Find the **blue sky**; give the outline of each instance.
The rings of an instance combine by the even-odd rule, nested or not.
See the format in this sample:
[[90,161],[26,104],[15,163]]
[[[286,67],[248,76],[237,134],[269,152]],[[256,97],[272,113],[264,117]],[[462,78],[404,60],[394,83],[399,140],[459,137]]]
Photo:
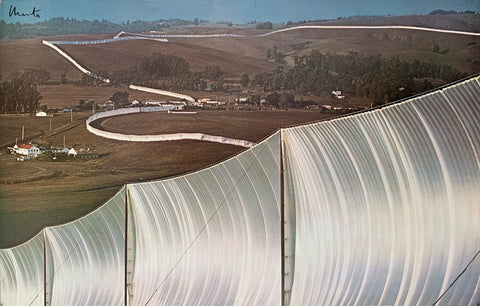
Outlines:
[[[72,17],[79,20],[86,19],[106,19],[114,22],[140,20],[153,20],[175,18],[191,20],[197,18],[213,21],[227,20],[236,23],[245,23],[253,20],[281,22],[316,19],[330,19],[360,15],[394,15],[425,14],[436,9],[463,11],[467,10],[480,11],[480,0],[316,0],[1,0],[0,13],[1,19],[7,22],[16,22],[29,23],[47,20],[54,17]],[[40,18],[29,16],[17,17],[9,16],[10,7],[16,7],[17,13],[30,14],[35,7]]]

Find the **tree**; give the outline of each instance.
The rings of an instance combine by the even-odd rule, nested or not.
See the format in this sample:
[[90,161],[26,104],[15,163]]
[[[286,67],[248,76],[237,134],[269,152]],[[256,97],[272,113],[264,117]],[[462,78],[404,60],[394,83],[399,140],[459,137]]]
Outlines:
[[82,98],[79,103],[79,109],[82,111],[91,111],[93,108],[94,103],[97,108],[97,106],[94,100],[92,99],[85,101]]
[[254,94],[250,96],[250,102],[255,105],[259,105],[261,100],[261,95],[259,94]]
[[60,79],[59,80],[61,85],[65,84],[67,81],[66,77],[67,71],[65,70],[64,69],[61,73]]
[[82,74],[82,79],[80,83],[82,87],[88,87],[92,86],[96,83],[96,79],[95,78],[91,76],[86,74]]
[[269,104],[276,107],[279,107],[280,99],[280,95],[276,92],[272,92],[274,93],[269,94],[266,99]]
[[290,106],[293,106],[295,102],[294,101],[294,97],[292,94],[288,93],[283,93],[280,95],[279,102],[279,107],[283,109],[284,109]]
[[39,106],[39,102],[42,97],[37,90],[37,86],[33,79],[29,77],[25,78],[23,74],[16,72],[9,75],[9,78],[0,84],[0,109],[2,113],[30,113],[35,111]]
[[257,24],[256,27],[258,29],[272,29],[273,25],[272,22],[265,22],[263,23]]
[[116,107],[123,107],[129,103],[128,96],[129,98],[129,93],[125,91],[116,91],[110,98],[110,100],[115,103]]
[[268,49],[266,53],[266,57],[267,59],[271,59],[272,57],[272,53],[271,49]]
[[284,54],[281,52],[275,52],[275,56],[274,57],[275,63],[283,65],[287,64],[286,63],[286,62],[284,58],[285,58],[285,54]]
[[214,66],[207,66],[205,69],[205,77],[210,80],[214,81],[218,81],[222,78],[224,73],[221,71],[220,66],[216,65]]
[[249,76],[247,73],[242,73],[240,77],[240,83],[242,87],[247,87],[250,81]]
[[42,68],[40,69],[27,68],[23,73],[22,75],[24,79],[28,79],[28,82],[37,85],[45,85],[48,80],[50,79],[50,73],[46,70]]

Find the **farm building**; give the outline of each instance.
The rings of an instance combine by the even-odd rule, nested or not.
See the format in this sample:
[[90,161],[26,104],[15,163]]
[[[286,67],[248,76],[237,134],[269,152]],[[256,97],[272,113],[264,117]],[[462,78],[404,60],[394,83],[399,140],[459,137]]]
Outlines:
[[240,103],[246,103],[248,102],[248,98],[244,98],[246,97],[242,98],[237,98],[235,101],[235,102]]
[[52,147],[51,150],[52,153],[55,154],[68,153],[69,149],[64,147],[56,148],[58,147]]
[[103,106],[106,110],[111,110],[115,109],[114,102],[110,100],[106,102]]
[[186,104],[185,102],[179,101],[160,101],[158,100],[146,99],[143,104],[146,106],[160,106],[165,107],[172,110],[183,110]]
[[169,102],[161,100],[148,99],[146,100],[145,100],[143,104],[146,106],[163,106],[167,104],[169,104]]
[[332,94],[336,97],[334,98],[341,99],[345,99],[345,97],[346,96],[342,95],[342,92],[337,90],[338,91],[332,91]]
[[28,159],[31,158],[35,158],[43,152],[37,147],[33,145],[29,144],[20,144],[14,146],[14,149],[16,153],[24,156]]
[[36,113],[36,117],[46,117],[47,115],[47,113],[43,111],[40,111]]
[[74,148],[70,148],[72,149],[68,150],[68,156],[73,155],[75,157],[76,157],[78,153],[76,151]]

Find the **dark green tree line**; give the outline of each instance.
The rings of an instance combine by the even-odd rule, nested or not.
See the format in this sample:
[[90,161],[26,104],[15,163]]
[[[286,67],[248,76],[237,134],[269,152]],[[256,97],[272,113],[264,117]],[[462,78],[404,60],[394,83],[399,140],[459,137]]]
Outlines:
[[311,54],[295,58],[294,67],[287,69],[281,66],[277,67],[274,71],[255,75],[253,79],[253,84],[276,90],[293,90],[299,93],[312,93],[318,95],[338,89],[348,93],[371,98],[378,104],[403,98],[422,91],[430,89],[431,85],[427,81],[417,84],[414,80],[432,78],[452,82],[465,76],[464,74],[446,64],[440,64],[432,62],[421,62],[416,59],[412,62],[402,61],[398,58],[384,59],[379,56],[358,55],[355,51],[345,55],[322,53],[314,49]]
[[129,104],[129,99],[128,101],[129,93],[130,92],[124,91],[116,91],[110,98],[111,101],[115,103],[115,107],[118,108],[124,107]]
[[[117,70],[108,75],[114,85],[123,84],[134,84],[154,87],[158,87],[169,90],[179,90],[183,89],[192,90],[205,90],[208,80],[211,85],[213,90],[222,90],[224,81],[224,73],[218,65],[214,66],[207,66],[204,71],[192,72],[188,63],[185,59],[172,55],[167,55],[159,53],[154,53],[151,57],[144,59],[138,64],[128,69]],[[89,84],[88,80],[82,81],[82,83]]]
[[182,26],[192,24],[197,24],[206,21],[196,19],[192,21],[177,19],[162,19],[155,21],[130,21],[118,23],[111,22],[104,19],[91,21],[87,20],[78,20],[71,18],[56,17],[46,21],[31,24],[13,23],[7,23],[3,20],[0,20],[0,39],[5,38],[9,39],[28,38],[38,36],[49,36],[65,34],[96,33],[117,33],[121,31],[133,32],[137,33],[146,32],[152,30],[160,30],[178,26]]
[[40,84],[44,84],[49,78],[49,74],[44,71],[41,71],[33,69],[28,69],[21,73],[17,72],[10,74],[4,81],[3,79],[0,85],[0,113],[29,113],[34,112],[38,109],[41,96],[37,90],[37,86]]

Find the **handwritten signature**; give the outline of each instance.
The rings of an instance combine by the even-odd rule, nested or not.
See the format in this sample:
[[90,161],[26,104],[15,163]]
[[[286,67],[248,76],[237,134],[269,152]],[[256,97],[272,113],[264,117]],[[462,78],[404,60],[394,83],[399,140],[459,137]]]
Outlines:
[[38,18],[40,18],[40,15],[37,13],[41,11],[42,10],[35,8],[37,7],[33,7],[33,9],[31,13],[22,13],[18,12],[16,7],[12,5],[11,4],[9,11],[9,17],[16,16],[20,16],[24,17],[31,16]]

